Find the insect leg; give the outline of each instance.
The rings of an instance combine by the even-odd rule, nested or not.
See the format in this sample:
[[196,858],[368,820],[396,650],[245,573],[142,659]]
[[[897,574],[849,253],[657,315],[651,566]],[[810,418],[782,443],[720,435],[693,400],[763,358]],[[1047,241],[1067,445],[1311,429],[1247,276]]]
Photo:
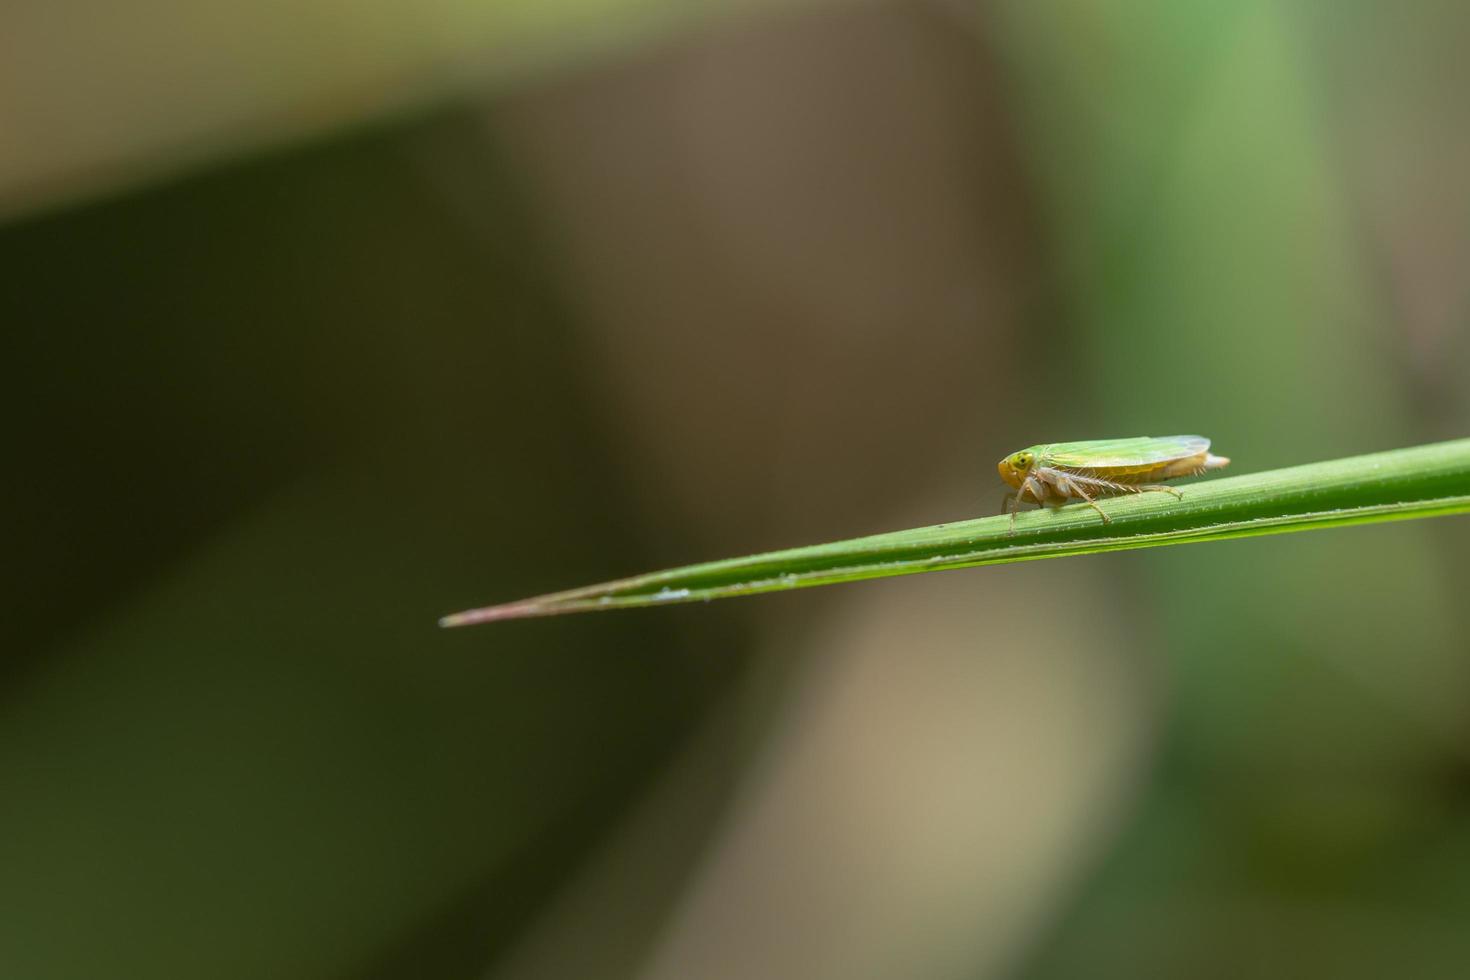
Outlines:
[[1039,489],[1039,484],[1028,474],[1016,492],[1006,494],[1005,504],[1010,505],[1010,526],[1007,534],[1012,536],[1015,532],[1016,517],[1028,489],[1032,492],[1033,498],[1040,502],[1043,496]]
[[1019,509],[1019,504],[1017,492],[1009,492],[1004,495],[1002,503],[1001,513],[1005,513],[1010,515],[1010,525],[1009,534],[1014,534],[1015,528],[1016,513]]
[[1162,491],[1170,493],[1174,495],[1176,499],[1182,499],[1183,492],[1173,487],[1160,484],[1151,484],[1149,485],[1140,485],[1135,488],[1136,492],[1155,491]]
[[1081,497],[1084,502],[1098,513],[1105,524],[1111,523],[1111,519],[1082,487],[1080,483],[1063,478],[1064,482],[1059,487],[1063,492]]

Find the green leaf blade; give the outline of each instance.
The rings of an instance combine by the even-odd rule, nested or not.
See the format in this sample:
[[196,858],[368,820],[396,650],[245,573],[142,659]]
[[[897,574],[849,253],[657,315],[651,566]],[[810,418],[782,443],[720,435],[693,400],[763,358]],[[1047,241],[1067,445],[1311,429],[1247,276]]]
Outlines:
[[502,620],[691,602],[932,571],[1470,512],[1470,438],[1444,443],[1181,485],[1182,500],[1164,493],[1144,493],[1102,502],[1113,522],[1104,525],[1085,504],[1018,515],[1013,535],[1008,516],[987,517],[682,567],[454,614],[439,621],[447,627]]

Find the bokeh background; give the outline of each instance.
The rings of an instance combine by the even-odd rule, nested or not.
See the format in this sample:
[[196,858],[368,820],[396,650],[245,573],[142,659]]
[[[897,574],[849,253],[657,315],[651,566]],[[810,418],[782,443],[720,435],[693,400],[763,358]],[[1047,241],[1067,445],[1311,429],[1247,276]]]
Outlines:
[[698,606],[437,631],[438,614],[665,566],[993,513],[1002,495],[993,460],[1040,440],[1202,431],[1242,472],[1462,436],[1470,429],[1470,6],[1449,2],[729,2],[677,0],[316,0],[248,5],[193,0],[13,0],[0,8],[0,357],[5,440],[0,688],[0,974],[7,978],[977,978],[1463,976],[1470,947],[1470,521],[1449,519],[948,573]]

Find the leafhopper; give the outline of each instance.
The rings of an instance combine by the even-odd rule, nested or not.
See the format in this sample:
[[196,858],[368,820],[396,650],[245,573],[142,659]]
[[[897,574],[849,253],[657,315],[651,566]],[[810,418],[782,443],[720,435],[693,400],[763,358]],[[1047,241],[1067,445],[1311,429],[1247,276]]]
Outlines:
[[1230,459],[1209,453],[1210,440],[1199,436],[1183,435],[1044,444],[1009,454],[997,463],[1000,476],[1014,490],[1006,495],[1003,509],[1010,513],[1012,533],[1015,526],[1015,516],[1021,502],[1058,505],[1078,499],[1095,509],[1105,523],[1112,522],[1094,498],[1149,491],[1163,491],[1182,497],[1181,492],[1158,481],[1196,475],[1226,466]]

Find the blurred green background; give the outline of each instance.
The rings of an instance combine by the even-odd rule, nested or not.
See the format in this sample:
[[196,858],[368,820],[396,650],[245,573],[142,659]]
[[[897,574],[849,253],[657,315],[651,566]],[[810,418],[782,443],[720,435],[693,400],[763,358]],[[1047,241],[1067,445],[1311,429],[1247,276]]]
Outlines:
[[438,614],[671,565],[988,514],[1000,504],[994,459],[1036,441],[1200,431],[1243,472],[1466,435],[1470,427],[1469,6],[1453,3],[762,2],[373,0],[253,6],[63,1],[0,8],[0,300],[7,427],[0,688],[0,976],[7,978],[1454,977],[1470,962],[1470,525],[1456,518],[924,576],[710,605],[437,631]]

